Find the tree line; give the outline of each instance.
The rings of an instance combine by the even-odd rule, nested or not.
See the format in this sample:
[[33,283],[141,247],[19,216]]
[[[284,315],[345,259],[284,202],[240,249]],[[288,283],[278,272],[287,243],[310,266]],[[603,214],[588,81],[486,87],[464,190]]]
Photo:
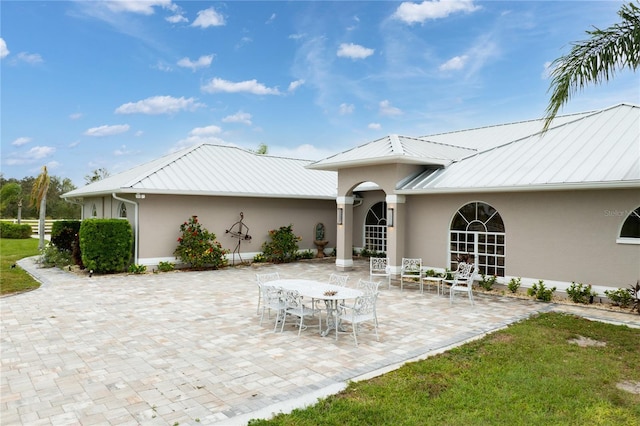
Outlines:
[[[19,208],[21,212],[21,219],[39,219],[39,200],[34,198],[33,189],[38,177],[28,176],[21,179],[11,178],[6,178],[0,172],[0,218],[5,219],[17,219]],[[56,176],[49,176],[50,182],[46,194],[46,217],[50,219],[79,219],[81,215],[80,205],[70,203],[61,198],[61,195],[72,190],[77,189],[69,178],[63,178]]]

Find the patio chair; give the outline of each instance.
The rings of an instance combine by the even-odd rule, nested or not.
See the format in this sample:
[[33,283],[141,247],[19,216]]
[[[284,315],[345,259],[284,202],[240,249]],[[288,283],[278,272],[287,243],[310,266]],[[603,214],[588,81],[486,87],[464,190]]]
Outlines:
[[373,281],[373,276],[380,277],[386,277],[388,284],[388,289],[390,289],[390,282],[391,278],[390,269],[388,263],[388,258],[372,257],[370,259],[370,280]]
[[260,311],[261,300],[263,299],[262,294],[262,285],[267,282],[276,280],[280,279],[278,271],[273,273],[256,274],[256,278],[257,284],[259,290],[258,301],[257,312],[259,315]]
[[[355,345],[358,346],[357,336],[359,332],[360,325],[368,321],[372,321],[377,341],[379,341],[379,336],[377,331],[378,325],[376,307],[377,298],[379,293],[376,292],[357,297],[353,305],[340,305],[340,309],[339,320],[341,324],[346,322],[351,324]],[[336,328],[336,341],[338,338],[338,331]]]
[[450,304],[452,304],[454,296],[456,292],[463,292],[467,293],[471,304],[474,305],[472,287],[476,272],[475,264],[470,264],[462,263],[454,277],[452,284],[449,290],[450,296]]
[[[284,292],[284,305],[283,316],[281,324],[281,332],[283,331],[286,321],[287,315],[299,318],[298,331],[298,337],[304,327],[305,328],[304,320],[305,317],[314,317],[319,311],[313,308],[309,308],[303,304],[303,299],[297,290],[289,290]],[[318,315],[319,318],[318,323],[318,329],[321,333],[321,316]]]
[[402,292],[405,282],[418,285],[422,294],[423,292],[422,267],[422,258],[403,258],[402,261],[400,283]]
[[262,285],[261,289],[262,307],[262,311],[260,321],[260,325],[262,324],[264,317],[265,311],[268,311],[268,319],[270,319],[271,310],[276,311],[276,317],[274,327],[274,333],[277,329],[278,323],[284,315],[285,303],[283,297],[283,293],[282,289],[268,285]]
[[380,282],[376,281],[369,281],[361,279],[357,282],[356,288],[362,291],[366,294],[370,294],[377,293],[379,288]]
[[332,273],[330,275],[328,283],[334,285],[340,286],[342,287],[346,287],[348,279],[349,279],[349,275],[343,275]]

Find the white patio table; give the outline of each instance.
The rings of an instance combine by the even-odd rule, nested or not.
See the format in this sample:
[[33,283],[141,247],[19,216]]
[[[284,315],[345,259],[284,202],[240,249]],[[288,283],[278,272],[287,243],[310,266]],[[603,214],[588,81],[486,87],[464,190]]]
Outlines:
[[331,330],[336,330],[338,319],[338,303],[343,300],[354,299],[365,294],[361,291],[356,289],[329,284],[321,281],[302,279],[281,279],[268,282],[270,286],[279,287],[286,290],[294,290],[304,297],[314,300],[324,300],[327,312],[327,328],[320,333],[323,337],[328,335]]

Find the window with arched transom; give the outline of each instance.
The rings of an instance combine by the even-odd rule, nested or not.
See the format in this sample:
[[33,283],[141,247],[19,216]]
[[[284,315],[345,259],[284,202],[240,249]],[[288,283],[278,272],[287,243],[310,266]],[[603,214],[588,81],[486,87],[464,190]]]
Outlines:
[[503,221],[498,211],[488,204],[481,202],[471,202],[458,210],[451,221],[450,232],[450,268],[454,270],[457,268],[458,258],[467,255],[472,255],[480,273],[487,275],[505,276],[505,230]]
[[97,208],[95,203],[93,203],[91,209],[91,217],[97,217]]
[[122,201],[119,205],[118,210],[118,217],[121,218],[127,218],[127,208],[125,203],[123,202]]
[[623,223],[621,228],[618,242],[625,243],[636,244],[640,244],[640,206],[634,210],[628,213]]

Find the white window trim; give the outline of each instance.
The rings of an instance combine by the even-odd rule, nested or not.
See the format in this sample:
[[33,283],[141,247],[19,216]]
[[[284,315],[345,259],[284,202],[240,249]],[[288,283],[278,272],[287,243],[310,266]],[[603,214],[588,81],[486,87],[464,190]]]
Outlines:
[[634,238],[627,237],[623,238],[617,238],[616,241],[617,244],[638,245],[640,245],[640,238]]

